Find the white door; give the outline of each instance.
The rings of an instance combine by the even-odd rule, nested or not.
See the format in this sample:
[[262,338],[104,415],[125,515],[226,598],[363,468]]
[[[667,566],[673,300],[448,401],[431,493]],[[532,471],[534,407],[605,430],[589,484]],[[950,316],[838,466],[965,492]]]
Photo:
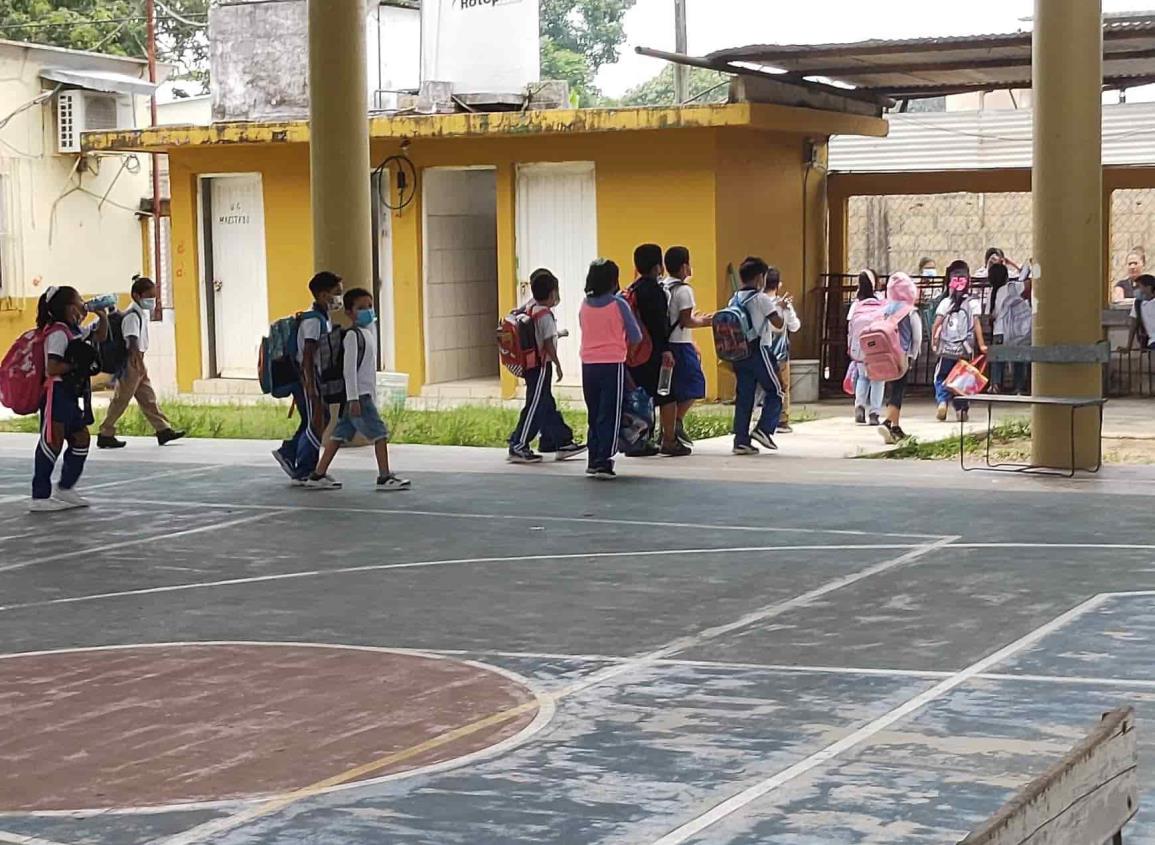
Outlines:
[[585,280],[589,265],[598,255],[595,170],[592,162],[570,162],[557,164],[525,164],[518,167],[517,192],[517,273],[522,301],[530,296],[528,283],[530,274],[539,267],[549,268],[560,280],[561,303],[556,310],[559,328],[569,330],[569,337],[558,342],[559,358],[566,373],[565,384],[580,384],[580,331],[577,312],[584,296]]
[[256,378],[259,343],[267,329],[269,320],[262,182],[260,174],[246,174],[236,176],[214,177],[210,179],[212,272],[214,328],[216,364],[219,375],[224,378]]

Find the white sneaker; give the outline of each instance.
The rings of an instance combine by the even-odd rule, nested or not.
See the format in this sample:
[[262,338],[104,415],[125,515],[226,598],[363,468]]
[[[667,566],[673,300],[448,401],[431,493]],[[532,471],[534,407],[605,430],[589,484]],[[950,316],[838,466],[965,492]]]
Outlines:
[[326,475],[318,479],[310,478],[304,481],[302,486],[306,489],[313,490],[334,490],[341,489],[343,484],[327,474]]
[[64,503],[71,508],[85,508],[90,506],[90,502],[73,489],[65,489],[58,485],[54,486],[52,497],[56,500]]
[[29,512],[34,513],[42,513],[57,512],[72,509],[74,506],[56,498],[38,499],[35,498],[30,500]]
[[407,490],[411,489],[411,481],[392,474],[384,477],[379,477],[376,484],[376,491],[389,492]]
[[759,429],[755,429],[751,434],[752,439],[767,449],[775,452],[778,448],[770,435]]

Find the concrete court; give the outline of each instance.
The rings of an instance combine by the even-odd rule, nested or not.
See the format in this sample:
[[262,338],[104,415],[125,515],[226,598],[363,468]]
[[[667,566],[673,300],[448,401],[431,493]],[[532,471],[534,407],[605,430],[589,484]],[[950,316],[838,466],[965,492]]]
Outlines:
[[[189,441],[161,450],[139,439],[121,454],[95,453],[84,482],[96,506],[45,519],[25,513],[33,437],[0,436],[0,842],[27,845],[481,843],[947,843],[956,841],[1073,744],[1105,710],[1127,701],[1138,708],[1144,768],[1155,746],[1145,718],[1155,712],[1155,545],[1152,468],[1110,468],[1097,478],[1070,482],[960,473],[954,465],[706,455],[683,461],[623,461],[617,484],[594,484],[574,465],[508,468],[497,451],[398,447],[394,464],[416,482],[410,494],[376,494],[366,450],[341,455],[334,469],[347,489],[329,494],[290,490],[260,443]],[[1155,844],[1151,789],[1125,841]]]

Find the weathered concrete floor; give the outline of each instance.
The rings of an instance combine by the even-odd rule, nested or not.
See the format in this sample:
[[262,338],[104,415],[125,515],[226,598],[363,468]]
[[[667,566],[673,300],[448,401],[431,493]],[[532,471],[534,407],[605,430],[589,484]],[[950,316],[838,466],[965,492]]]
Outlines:
[[[0,656],[61,649],[65,655],[0,659],[0,675],[20,663],[20,684],[44,682],[46,699],[61,696],[60,666],[83,674],[89,647],[204,642],[193,653],[221,657],[222,705],[150,708],[149,677],[155,671],[156,701],[184,688],[163,678],[181,651],[130,649],[132,672],[123,680],[134,711],[102,714],[76,683],[77,712],[14,709],[14,683],[0,689],[0,785],[16,771],[23,800],[42,798],[71,759],[90,767],[110,747],[108,786],[155,778],[132,804],[169,805],[149,812],[39,815],[14,811],[14,788],[1,793],[0,843],[24,836],[62,845],[444,843],[936,843],[956,841],[1076,741],[1105,710],[1127,701],[1138,708],[1144,772],[1155,750],[1145,724],[1155,704],[1155,550],[1148,491],[1155,475],[1132,471],[1074,485],[960,476],[955,468],[842,463],[842,469],[767,461],[767,483],[752,483],[749,469],[725,481],[726,461],[708,465],[712,474],[633,463],[618,485],[592,485],[573,466],[518,473],[465,455],[460,473],[442,456],[407,495],[375,495],[361,454],[345,462],[346,491],[316,495],[287,490],[276,467],[230,457],[209,464],[206,446],[96,457],[86,480],[97,507],[44,520],[25,514],[26,438],[0,439]],[[361,647],[349,659],[412,649],[446,664],[405,697],[424,720],[407,716],[355,668],[348,680],[298,667],[282,694],[338,694],[331,719],[299,722],[310,741],[289,767],[257,739],[303,717],[278,695],[277,672],[249,670],[234,656],[256,642]],[[220,802],[172,765],[183,731],[195,732],[200,774],[243,769],[260,800],[240,801],[221,779]],[[460,673],[472,663],[493,669],[513,684],[500,700],[476,694]],[[1126,841],[1155,844],[1155,812],[1144,810]],[[439,737],[486,740],[456,749],[464,764],[445,764]],[[404,749],[373,732],[396,721],[410,733]],[[850,737],[858,738],[825,763],[813,755]],[[399,449],[407,474],[428,452]],[[730,815],[710,814],[719,802],[746,795]],[[85,718],[107,727],[87,741]],[[887,715],[913,701],[921,705],[899,719]],[[329,781],[336,760],[351,777]],[[508,717],[513,729],[489,736]]]

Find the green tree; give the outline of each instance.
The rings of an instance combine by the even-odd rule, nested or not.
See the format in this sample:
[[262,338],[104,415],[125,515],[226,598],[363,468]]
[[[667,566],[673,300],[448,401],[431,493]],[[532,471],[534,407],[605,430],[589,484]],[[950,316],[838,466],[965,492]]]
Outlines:
[[[144,0],[0,0],[0,38],[142,58],[147,54],[147,31]],[[157,34],[158,60],[174,65],[174,78],[204,81],[207,77],[207,40],[206,31],[208,0],[164,0],[157,3],[158,30]]]
[[[661,72],[647,81],[627,91],[620,100],[621,106],[646,106],[669,105],[675,103],[674,84],[674,65],[667,65]],[[689,71],[688,88],[688,97],[693,99],[694,103],[722,103],[727,102],[729,74],[702,68],[690,67]]]
[[634,6],[635,0],[541,0],[541,57],[542,77],[548,79],[564,79],[568,82],[580,105],[587,106],[597,104],[600,96],[594,80],[600,67],[617,61],[620,47],[625,39],[624,16]]

